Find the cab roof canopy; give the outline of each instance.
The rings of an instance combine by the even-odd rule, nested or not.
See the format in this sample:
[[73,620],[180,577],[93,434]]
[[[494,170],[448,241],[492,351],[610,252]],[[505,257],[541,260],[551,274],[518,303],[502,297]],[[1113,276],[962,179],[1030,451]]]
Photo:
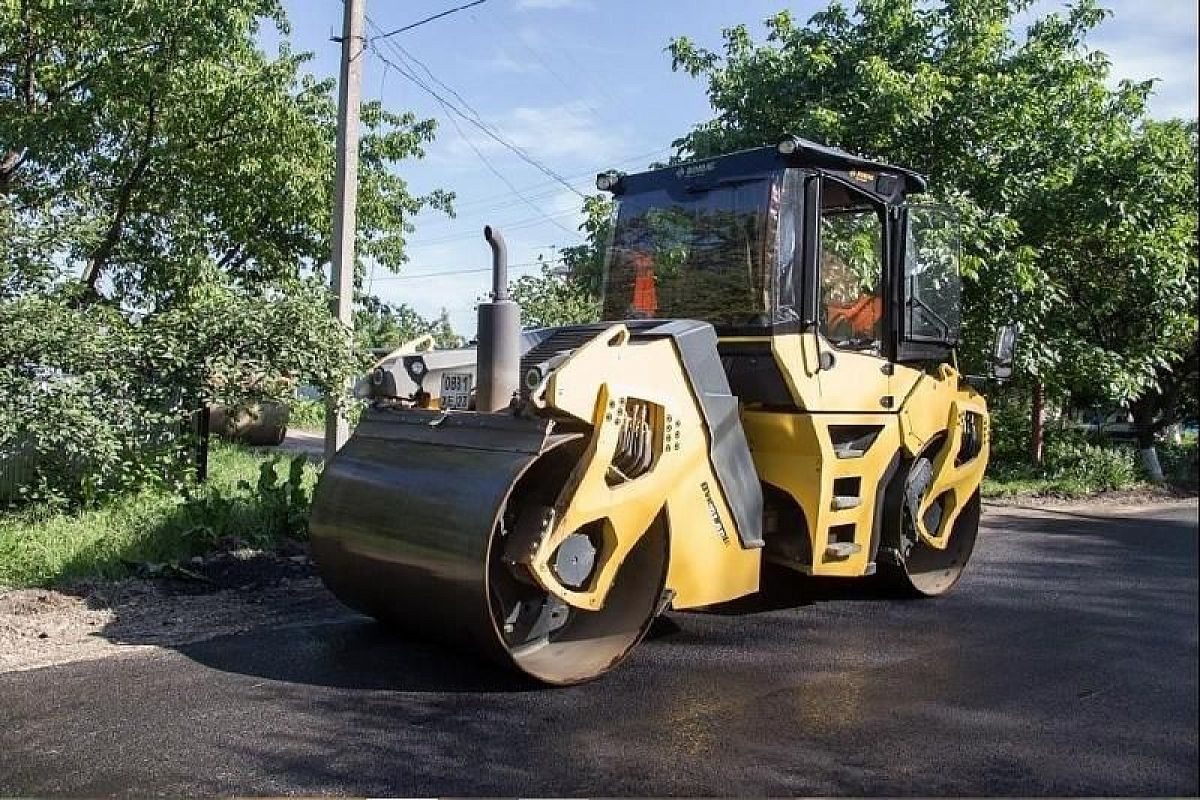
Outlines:
[[904,195],[924,192],[927,188],[927,178],[915,171],[864,158],[840,149],[823,145],[797,136],[788,135],[781,138],[777,145],[747,149],[709,158],[685,162],[646,172],[624,175],[608,172],[597,175],[597,187],[618,194],[651,190],[682,182],[694,189],[724,181],[765,176],[784,167],[809,168],[831,173],[850,180],[855,184],[889,202],[899,202]]

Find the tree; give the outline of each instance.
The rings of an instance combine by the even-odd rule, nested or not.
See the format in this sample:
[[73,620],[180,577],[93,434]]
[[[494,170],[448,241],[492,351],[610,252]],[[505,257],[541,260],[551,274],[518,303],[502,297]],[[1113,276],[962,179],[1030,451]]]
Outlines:
[[431,332],[434,336],[434,340],[436,347],[445,349],[465,346],[465,338],[454,331],[447,308],[442,308],[437,319],[433,324]]
[[1155,481],[1163,481],[1164,476],[1156,448],[1156,437],[1163,429],[1180,421],[1196,421],[1200,416],[1197,388],[1200,384],[1200,340],[1193,334],[1191,349],[1180,359],[1167,362],[1158,368],[1153,385],[1130,403],[1130,408],[1137,430],[1138,444],[1146,470]]
[[[191,416],[207,403],[287,397],[298,381],[333,390],[363,366],[345,331],[330,315],[321,266],[328,260],[335,129],[334,83],[300,75],[308,56],[293,53],[284,41],[276,58],[257,49],[259,26],[272,25],[286,36],[287,23],[278,0],[150,0],[116,5],[25,0],[0,6],[0,410],[0,467],[17,452],[36,455],[36,474],[24,497],[83,502],[151,480],[179,481]],[[411,218],[425,206],[450,211],[451,196],[440,190],[416,197],[392,168],[401,159],[420,157],[435,125],[367,102],[363,107],[358,220],[359,284],[365,259],[395,271],[403,262]]]
[[359,298],[358,305],[354,312],[354,341],[356,346],[367,349],[383,349],[390,350],[417,337],[437,331],[441,320],[429,321],[405,303],[393,304],[385,303],[377,297],[368,295]]
[[[237,285],[257,286],[296,276],[325,262],[329,249],[329,211],[335,122],[332,83],[299,76],[306,58],[282,46],[278,59],[259,51],[254,38],[260,24],[273,24],[286,34],[287,25],[278,0],[202,0],[182,6],[170,0],[156,0],[99,9],[87,4],[32,0],[0,7],[0,218],[18,238],[0,245],[0,263],[17,264],[26,278],[64,272],[80,277],[90,296],[152,311],[193,283],[205,265],[215,264]],[[433,136],[434,123],[388,112],[375,102],[363,107],[358,228],[359,255],[394,270],[404,261],[404,238],[411,216],[427,205],[447,208],[448,195],[413,196],[389,166],[400,159],[422,155],[421,145]]]
[[510,293],[513,300],[519,304],[522,326],[528,328],[551,327],[595,321],[599,319],[599,302],[597,296],[590,293],[582,282],[543,262],[540,274],[522,276],[510,285]]
[[[978,3],[863,0],[850,11],[837,1],[799,27],[786,11],[767,20],[767,42],[755,43],[743,25],[724,31],[724,53],[710,52],[681,37],[669,44],[674,66],[706,81],[715,116],[675,142],[680,156],[704,156],[775,140],[790,131],[928,173],[937,199],[949,201],[963,213],[967,360],[979,362],[996,324],[1015,319],[1023,324],[1022,359],[1034,391],[1067,392],[1078,381],[1079,329],[1064,321],[1089,312],[1070,291],[1080,273],[1099,287],[1118,269],[1143,299],[1156,296],[1160,270],[1135,268],[1124,258],[1169,253],[1170,274],[1178,276],[1195,248],[1178,235],[1187,223],[1177,215],[1105,259],[1086,258],[1088,236],[1114,245],[1118,229],[1128,232],[1157,207],[1156,191],[1118,193],[1104,181],[1113,155],[1128,152],[1129,173],[1166,132],[1140,127],[1152,83],[1123,81],[1108,89],[1109,64],[1104,54],[1086,49],[1086,38],[1106,14],[1089,0],[1035,20],[1020,38],[1012,33],[1015,16],[1029,5],[1023,0],[990,0]],[[1112,399],[1127,399],[1150,389],[1154,368],[1188,345],[1149,326],[1126,331],[1124,341],[1108,349],[1103,368],[1087,377]],[[1061,222],[1065,210],[1088,193],[1095,199],[1084,231]],[[1165,147],[1178,166],[1178,135]],[[1179,172],[1184,182],[1194,177],[1195,167]]]
[[584,199],[582,207],[584,218],[578,229],[586,237],[582,244],[564,248],[558,253],[563,272],[591,297],[599,298],[602,292],[607,248],[612,232],[612,225],[615,206],[612,200],[603,195],[591,195]]
[[597,321],[601,312],[600,305],[608,241],[610,237],[614,204],[602,194],[584,198],[582,209],[585,217],[579,228],[586,239],[582,244],[561,249],[556,263],[543,262],[540,274],[520,277],[509,287],[513,299],[520,304],[522,324],[526,327],[548,327]]
[[1197,303],[1200,299],[1200,266],[1197,259],[1198,239],[1197,134],[1196,123],[1147,122],[1127,136],[1115,137],[1098,157],[1081,165],[1071,183],[1055,193],[1052,211],[1034,231],[1045,243],[1045,254],[1055,267],[1050,275],[1063,299],[1054,309],[1063,362],[1060,369],[1074,393],[1094,393],[1129,406],[1137,425],[1144,466],[1154,479],[1163,479],[1154,447],[1157,432],[1187,416],[1188,387],[1194,385],[1197,366]]

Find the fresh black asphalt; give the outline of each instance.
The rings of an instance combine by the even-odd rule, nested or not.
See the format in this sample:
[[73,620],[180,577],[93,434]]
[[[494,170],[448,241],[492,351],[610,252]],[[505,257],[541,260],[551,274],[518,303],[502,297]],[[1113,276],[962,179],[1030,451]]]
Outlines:
[[515,681],[463,655],[404,640],[353,614],[331,624],[257,630],[184,647],[0,675],[0,795],[358,794],[363,795],[945,795],[1197,795],[1197,507],[1184,504],[1140,512],[1087,509],[1029,512],[989,508],[972,568],[953,594],[937,601],[894,601],[860,585],[789,582],[758,599],[709,613],[672,613],[619,671],[589,685],[545,690]]

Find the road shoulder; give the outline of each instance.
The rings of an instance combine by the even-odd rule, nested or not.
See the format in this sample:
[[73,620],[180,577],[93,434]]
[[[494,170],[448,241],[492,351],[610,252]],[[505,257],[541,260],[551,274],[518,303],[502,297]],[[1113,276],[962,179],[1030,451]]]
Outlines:
[[134,654],[149,649],[174,647],[262,627],[318,624],[353,616],[325,590],[306,556],[281,556],[252,550],[219,554],[172,577],[81,583],[59,589],[23,589],[0,591],[0,673],[38,668],[84,660]]

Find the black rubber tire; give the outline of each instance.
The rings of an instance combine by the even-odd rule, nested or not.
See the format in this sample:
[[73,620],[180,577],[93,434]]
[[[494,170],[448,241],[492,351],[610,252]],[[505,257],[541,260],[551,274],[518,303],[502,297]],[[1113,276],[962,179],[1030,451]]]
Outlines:
[[[897,555],[895,560],[885,563],[881,560],[880,572],[885,582],[904,595],[912,597],[935,597],[947,594],[960,580],[972,555],[977,538],[981,511],[980,495],[977,489],[961,511],[950,534],[950,540],[945,549],[935,548],[921,541],[914,528],[911,510],[906,496],[902,504],[902,520],[898,539],[893,550]],[[923,460],[918,458],[909,474],[916,470]]]

